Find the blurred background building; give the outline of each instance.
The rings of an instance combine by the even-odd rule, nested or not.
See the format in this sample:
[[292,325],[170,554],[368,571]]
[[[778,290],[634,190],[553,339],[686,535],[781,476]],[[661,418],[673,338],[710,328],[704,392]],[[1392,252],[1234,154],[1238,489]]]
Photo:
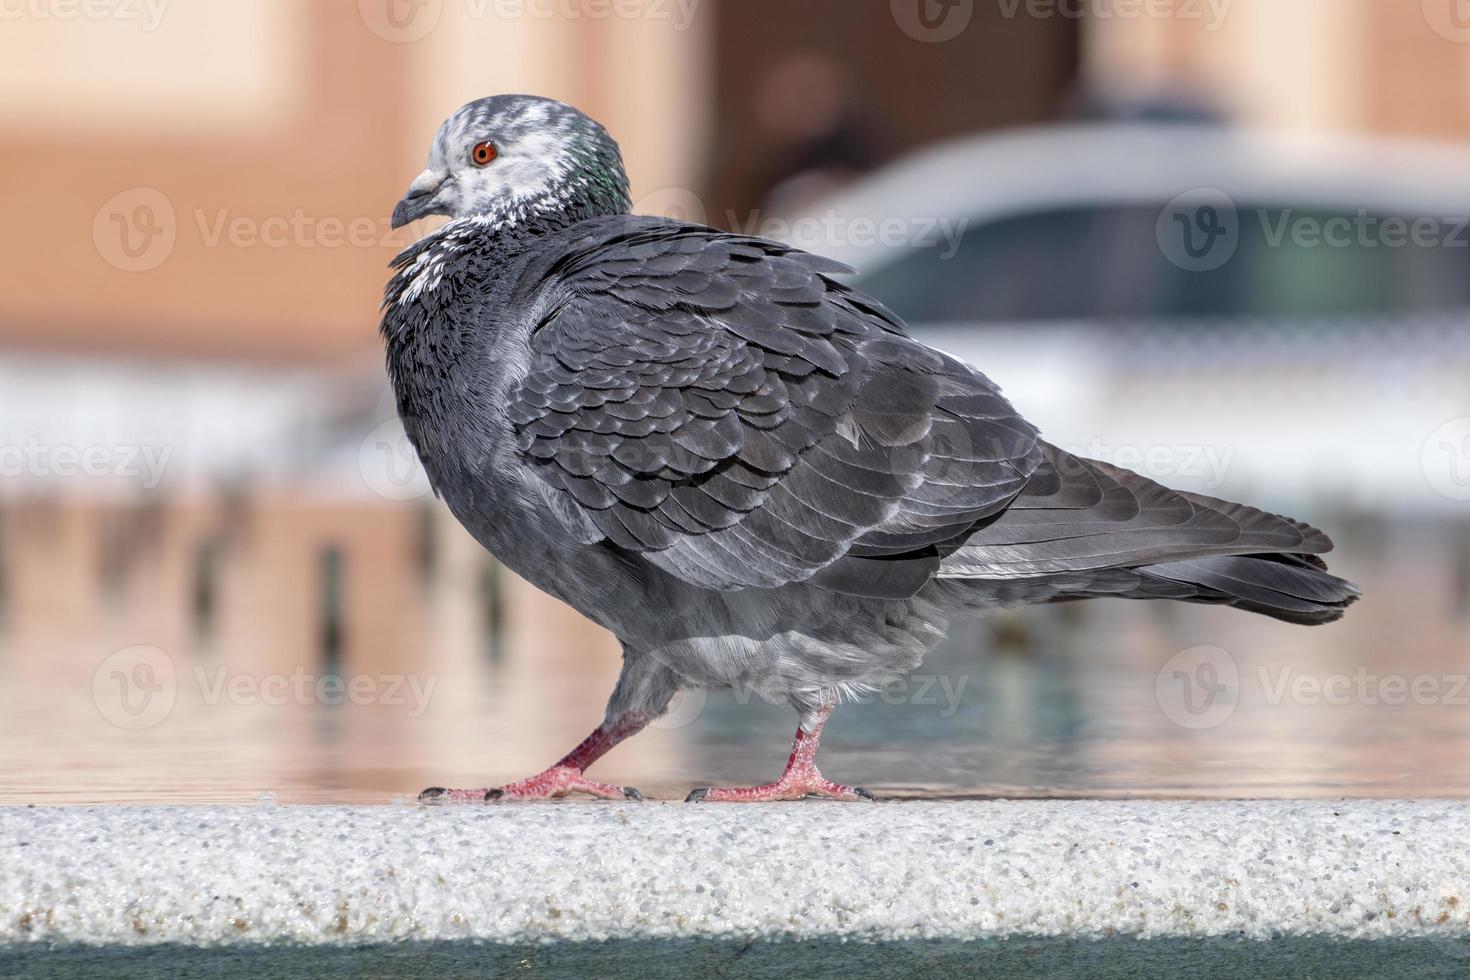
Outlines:
[[[116,798],[180,792],[229,797],[244,787],[380,795],[435,781],[510,778],[553,757],[596,720],[619,667],[612,638],[496,567],[431,497],[394,420],[375,327],[388,261],[425,227],[390,231],[387,219],[443,117],[469,98],[514,90],[563,98],[604,122],[622,145],[640,209],[783,238],[851,259],[865,283],[932,339],[977,362],[1062,444],[1166,449],[1160,480],[1261,497],[1341,533],[1346,573],[1393,595],[1335,632],[1289,633],[1210,610],[1030,611],[962,634],[945,670],[980,671],[987,720],[945,734],[888,711],[906,736],[951,740],[916,785],[1108,791],[1154,786],[1189,759],[1239,766],[1263,743],[1308,731],[1297,767],[1261,781],[1205,772],[1174,791],[1340,786],[1332,774],[1377,764],[1378,790],[1467,791],[1465,771],[1402,766],[1388,739],[1340,758],[1362,715],[1261,714],[1235,738],[1204,744],[1157,714],[1154,673],[1171,654],[1209,640],[1241,659],[1290,654],[1296,666],[1412,663],[1438,677],[1466,671],[1470,398],[1465,382],[1470,232],[1452,241],[1470,130],[1470,21],[1458,0],[664,0],[119,0],[91,5],[31,0],[0,7],[0,491],[0,737],[0,798]],[[316,696],[278,710],[249,695],[206,705],[200,677],[318,675],[438,678],[431,708],[419,714],[383,702],[333,712]],[[1440,238],[1413,251],[1255,247],[1246,228],[1260,215],[1433,218]],[[1225,268],[1191,269],[1162,239],[1177,194],[1223,189],[1245,251]],[[632,773],[711,775],[691,744],[734,736],[741,716],[694,708],[613,759]],[[107,708],[110,657],[138,648],[119,683],[159,683],[174,706],[158,724],[128,726]],[[1100,650],[1139,669],[1133,687],[1057,665]],[[1153,711],[1143,730],[1090,729],[1076,719],[1141,705]],[[859,226],[891,211],[911,220],[892,247],[860,240]],[[1441,697],[1428,730],[1466,740],[1467,726]],[[1127,760],[1152,759],[1133,783],[1105,776]],[[954,229],[949,255],[914,229]],[[827,220],[805,241],[792,223],[800,214]],[[1093,350],[1137,350],[1126,370]],[[970,283],[945,309],[940,286]],[[1189,451],[1220,470],[1186,470]]]

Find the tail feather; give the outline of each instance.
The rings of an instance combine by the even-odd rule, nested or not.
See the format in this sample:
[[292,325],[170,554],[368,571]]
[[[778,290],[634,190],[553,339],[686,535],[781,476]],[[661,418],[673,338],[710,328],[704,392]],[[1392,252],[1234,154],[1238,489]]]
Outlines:
[[1331,622],[1341,618],[1345,610],[1362,595],[1357,586],[1320,568],[1305,558],[1293,555],[1244,555],[1240,556],[1210,556],[1144,566],[1137,569],[1145,594],[1154,581],[1193,587],[1194,593],[1184,601],[1221,603],[1293,623],[1315,625]]
[[1333,549],[1327,534],[1301,521],[1202,494],[1169,489],[1143,476],[1099,461],[1080,459],[1042,442],[1045,457],[1032,480],[1010,506],[969,535],[957,549],[941,557],[938,578],[963,581],[984,596],[1004,604],[1070,600],[1101,596],[1224,604],[1302,625],[1336,621],[1361,594],[1354,584],[1329,573],[1321,555]]

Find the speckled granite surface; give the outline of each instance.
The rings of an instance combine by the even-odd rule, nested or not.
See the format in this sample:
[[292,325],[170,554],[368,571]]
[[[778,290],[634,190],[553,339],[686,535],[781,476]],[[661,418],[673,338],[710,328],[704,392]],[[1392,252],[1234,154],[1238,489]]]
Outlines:
[[1056,938],[1091,941],[1244,939],[1431,940],[1457,952],[1470,934],[1470,804],[1454,802],[1175,802],[999,801],[854,804],[703,805],[574,803],[451,807],[136,807],[0,808],[0,951],[95,947],[473,943],[511,944],[708,941],[741,946],[755,940],[935,943]]

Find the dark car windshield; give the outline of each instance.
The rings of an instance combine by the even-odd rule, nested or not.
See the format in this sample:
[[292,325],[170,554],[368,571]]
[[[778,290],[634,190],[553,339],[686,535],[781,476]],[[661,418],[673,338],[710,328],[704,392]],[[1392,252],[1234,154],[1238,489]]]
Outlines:
[[1356,211],[1332,211],[1239,205],[1223,224],[1217,212],[1204,210],[1170,214],[1163,205],[1121,205],[1036,212],[968,227],[956,248],[916,247],[857,283],[911,322],[935,323],[1025,319],[1337,316],[1450,310],[1470,305],[1470,234],[1463,219],[1386,216]]

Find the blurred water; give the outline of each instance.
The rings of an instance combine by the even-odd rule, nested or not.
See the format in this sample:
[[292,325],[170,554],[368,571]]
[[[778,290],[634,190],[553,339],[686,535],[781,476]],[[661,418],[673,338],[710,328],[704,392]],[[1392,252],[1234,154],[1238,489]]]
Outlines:
[[[598,722],[619,666],[612,640],[502,572],[441,517],[405,509],[394,518],[262,507],[251,518],[245,544],[222,545],[217,581],[201,601],[186,549],[172,547],[182,527],[208,528],[201,516],[167,510],[156,518],[157,566],[126,574],[97,567],[89,538],[53,528],[46,566],[57,580],[49,587],[27,563],[13,580],[0,633],[0,803],[111,802],[385,802],[409,799],[426,785],[496,785],[553,762]],[[1009,612],[962,624],[906,683],[835,712],[820,759],[826,774],[892,796],[1121,796],[1208,797],[1461,796],[1470,794],[1470,624],[1465,599],[1466,525],[1355,523],[1342,514],[1338,567],[1368,592],[1343,624],[1310,630],[1216,608],[1106,601]],[[656,726],[616,749],[594,771],[598,777],[637,786],[652,797],[681,799],[693,786],[769,780],[783,764],[795,718],[788,709],[732,694],[691,692]],[[74,548],[91,575],[67,568]]]

